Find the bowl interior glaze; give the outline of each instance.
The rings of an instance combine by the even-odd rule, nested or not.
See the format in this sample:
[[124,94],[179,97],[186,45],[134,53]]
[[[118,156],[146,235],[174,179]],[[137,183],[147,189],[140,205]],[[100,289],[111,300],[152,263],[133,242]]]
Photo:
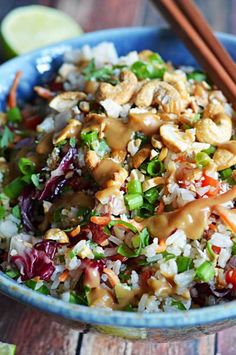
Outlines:
[[[133,338],[152,339],[160,341],[176,340],[182,338],[216,331],[235,324],[236,312],[236,301],[212,307],[192,310],[184,312],[147,314],[104,310],[71,304],[38,293],[13,281],[0,272],[0,291],[15,299],[58,317],[66,323],[83,328],[92,324],[97,329],[106,333]],[[93,46],[102,41],[113,41],[120,55],[124,55],[130,51],[135,50],[149,49],[158,51],[165,60],[170,60],[176,65],[197,66],[196,62],[184,46],[169,29],[143,28],[137,28],[127,28],[101,31],[92,33],[45,48],[17,58],[3,64],[0,68],[0,111],[4,110],[7,95],[16,71],[21,69],[24,73],[19,88],[19,99],[23,102],[32,98],[34,85],[42,83],[50,79],[62,62],[64,52],[72,48],[78,48],[85,44]],[[217,35],[235,60],[236,58],[236,37],[224,34]]]

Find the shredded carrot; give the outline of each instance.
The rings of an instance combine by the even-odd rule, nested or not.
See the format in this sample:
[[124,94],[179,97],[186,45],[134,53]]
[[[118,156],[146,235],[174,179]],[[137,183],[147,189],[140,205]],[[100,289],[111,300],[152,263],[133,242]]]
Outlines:
[[69,275],[69,271],[67,270],[65,270],[59,277],[59,281],[62,282],[66,281],[66,279],[67,279]]
[[163,200],[161,200],[159,206],[157,210],[157,213],[162,213],[164,210],[165,205],[164,204]]
[[71,237],[73,237],[77,236],[80,232],[81,228],[80,229],[80,225],[79,225],[75,228],[69,233]]
[[229,209],[219,205],[218,205],[214,207],[214,209],[219,215],[223,223],[227,226],[235,233],[236,233],[236,209]]
[[35,86],[34,89],[36,91],[37,95],[43,98],[48,100],[52,99],[55,95],[52,91],[43,87],[39,86]]
[[214,231],[217,231],[217,228],[215,224],[210,224],[209,226],[209,230],[210,229]]
[[103,271],[108,277],[108,279],[112,287],[115,287],[118,283],[119,285],[120,281],[118,277],[111,269],[105,268],[104,267]]
[[16,72],[15,78],[13,82],[12,87],[11,87],[8,99],[8,107],[11,108],[15,108],[17,106],[16,97],[16,93],[19,83],[21,77],[23,73],[22,71],[17,71],[19,72]]
[[179,156],[173,161],[178,162],[185,162],[186,160],[186,154],[183,154]]
[[92,216],[90,219],[91,222],[98,225],[104,226],[107,225],[110,221],[112,219],[108,216]]

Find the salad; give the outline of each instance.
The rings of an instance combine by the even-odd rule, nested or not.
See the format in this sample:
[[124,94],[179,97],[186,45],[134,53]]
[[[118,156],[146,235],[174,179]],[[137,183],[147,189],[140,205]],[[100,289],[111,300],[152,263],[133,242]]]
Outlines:
[[189,67],[174,68],[172,64],[164,61],[158,53],[148,50],[138,53],[134,51],[119,57],[112,43],[102,43],[92,49],[88,46],[65,53],[63,62],[53,80],[43,86],[36,86],[34,100],[21,106],[17,97],[17,87],[24,78],[21,72],[16,73],[8,98],[6,112],[0,112],[0,183],[0,270],[12,279],[38,292],[72,303],[117,310],[145,312],[181,311],[233,300],[236,294],[236,210],[233,205],[236,195],[236,142],[233,121],[234,112],[220,90],[212,84],[205,73]]

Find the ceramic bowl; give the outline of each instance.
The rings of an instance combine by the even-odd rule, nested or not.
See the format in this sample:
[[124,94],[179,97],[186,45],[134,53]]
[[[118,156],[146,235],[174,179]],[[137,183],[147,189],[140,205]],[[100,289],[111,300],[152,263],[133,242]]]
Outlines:
[[[5,294],[21,302],[39,309],[55,317],[60,321],[82,330],[94,329],[109,334],[135,339],[145,339],[163,342],[184,339],[214,332],[236,324],[236,301],[220,305],[183,312],[165,313],[140,313],[113,311],[70,304],[38,293],[10,279],[0,272],[0,290]],[[120,55],[124,55],[130,51],[148,49],[158,51],[164,59],[172,61],[175,65],[196,66],[194,59],[182,44],[170,30],[153,28],[125,28],[100,31],[92,33],[45,48],[17,58],[3,64],[0,68],[0,111],[4,110],[7,95],[16,71],[23,70],[24,75],[19,88],[19,97],[22,102],[31,98],[34,85],[47,81],[62,63],[63,53],[68,49],[80,47],[85,44],[93,46],[102,41],[113,41]],[[236,37],[224,34],[217,35],[235,60],[236,58]]]

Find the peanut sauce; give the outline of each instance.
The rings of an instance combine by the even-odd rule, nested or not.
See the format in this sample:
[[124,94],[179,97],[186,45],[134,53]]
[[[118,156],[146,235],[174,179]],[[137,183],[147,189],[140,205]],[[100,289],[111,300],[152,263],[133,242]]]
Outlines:
[[214,209],[214,206],[227,202],[236,198],[236,185],[233,188],[225,193],[215,197],[209,198],[204,198],[192,201],[188,203],[184,206],[175,211],[169,212],[165,212],[158,215],[153,216],[141,222],[142,227],[147,227],[149,231],[153,237],[157,237],[161,240],[165,241],[171,234],[176,229],[180,229],[184,231],[187,237],[187,238],[195,240],[201,238],[206,227],[208,223],[208,219],[212,210]]
[[140,131],[144,133],[145,135],[149,136],[155,134],[160,126],[162,122],[159,116],[151,113],[143,113],[141,114],[130,114],[128,123],[125,123],[120,120],[109,117],[105,119],[106,126],[104,131],[106,140],[107,143],[112,150],[126,150],[127,145],[130,140],[135,132]]

